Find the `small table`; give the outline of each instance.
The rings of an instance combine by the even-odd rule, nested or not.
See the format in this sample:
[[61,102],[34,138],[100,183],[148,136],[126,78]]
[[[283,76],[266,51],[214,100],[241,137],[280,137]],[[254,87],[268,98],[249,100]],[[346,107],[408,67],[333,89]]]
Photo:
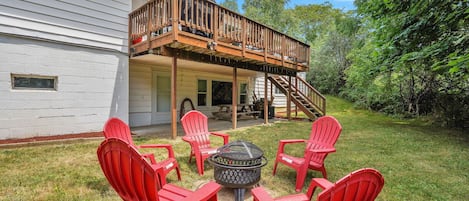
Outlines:
[[[257,117],[260,113],[260,111],[258,111],[254,110],[254,104],[238,104],[237,107],[237,116],[238,118],[242,116],[241,115],[251,116],[255,119],[257,119]],[[220,119],[231,120],[232,114],[232,105],[218,105],[219,109],[218,112],[213,112],[213,115],[216,117],[214,118]]]

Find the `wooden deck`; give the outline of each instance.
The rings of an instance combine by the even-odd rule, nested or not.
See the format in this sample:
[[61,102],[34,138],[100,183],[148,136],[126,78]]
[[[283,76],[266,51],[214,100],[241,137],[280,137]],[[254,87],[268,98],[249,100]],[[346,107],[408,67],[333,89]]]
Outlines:
[[131,57],[146,54],[154,54],[166,56],[177,56],[183,59],[218,64],[277,74],[291,75],[308,70],[310,50],[308,45],[256,22],[207,0],[152,0],[129,14],[129,51]]

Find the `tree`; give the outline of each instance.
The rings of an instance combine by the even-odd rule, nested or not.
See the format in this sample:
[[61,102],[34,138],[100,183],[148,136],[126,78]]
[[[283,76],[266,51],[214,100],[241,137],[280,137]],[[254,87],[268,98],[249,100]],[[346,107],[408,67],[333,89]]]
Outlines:
[[[358,14],[363,17],[362,24],[366,26],[369,38],[361,48],[363,50],[355,50],[351,57],[354,63],[348,73],[348,96],[357,98],[356,94],[358,90],[350,88],[361,82],[369,82],[368,89],[375,88],[387,89],[373,91],[379,94],[385,93],[388,101],[377,109],[392,108],[391,112],[404,112],[410,115],[432,114],[440,117],[450,124],[459,124],[469,118],[467,113],[469,92],[468,83],[469,50],[468,13],[469,2],[465,0],[442,1],[434,0],[430,1],[408,0],[404,1],[392,0],[383,1],[379,0],[357,0]],[[361,70],[366,74],[371,75],[372,82],[360,80],[354,75]],[[365,96],[368,106],[376,106],[377,101]],[[368,63],[362,61],[369,55],[374,55]],[[369,66],[357,66],[360,64]]]
[[290,0],[245,0],[242,6],[246,16],[260,23],[271,27],[278,30],[282,30],[282,24],[284,15],[285,7]]
[[219,4],[229,9],[232,11],[239,13],[239,10],[238,5],[236,0],[225,0]]
[[331,94],[339,94],[342,90],[345,84],[345,71],[352,64],[347,57],[353,46],[358,28],[359,22],[358,18],[351,13],[345,13],[340,10],[332,8],[332,4],[326,3],[327,4],[316,5],[296,6],[294,10],[296,17],[300,19],[300,33],[304,34],[299,36],[311,45],[311,65],[310,70],[307,76],[307,80],[321,92]]

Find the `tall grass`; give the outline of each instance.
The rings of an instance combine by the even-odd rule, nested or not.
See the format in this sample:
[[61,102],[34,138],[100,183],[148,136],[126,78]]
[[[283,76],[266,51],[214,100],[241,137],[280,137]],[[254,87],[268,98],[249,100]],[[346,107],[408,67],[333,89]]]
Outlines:
[[[377,200],[469,200],[469,135],[460,131],[433,127],[417,120],[402,120],[363,110],[353,109],[351,104],[334,97],[328,97],[328,114],[336,117],[343,126],[343,131],[336,145],[337,152],[329,155],[326,159],[326,167],[330,181],[335,181],[352,171],[365,167],[377,168],[384,176],[385,185]],[[120,200],[104,177],[97,161],[96,150],[101,140],[86,140],[67,143],[59,143],[19,148],[0,149],[0,200]],[[295,171],[279,163],[276,177],[272,175],[273,162],[277,149],[279,139],[308,138],[311,122],[292,121],[252,127],[230,132],[231,140],[241,139],[251,141],[263,149],[269,162],[263,169],[261,183],[274,197],[294,193]],[[189,145],[179,138],[175,140],[150,138],[134,138],[136,144],[161,143],[172,143],[182,171],[182,181],[177,181],[176,173],[169,173],[168,182],[194,190],[201,184],[213,178],[213,169],[206,161],[205,176],[199,176],[194,163],[188,164]],[[293,155],[301,156],[304,146],[287,146],[286,151]],[[305,192],[311,178],[321,176],[321,172],[309,171],[303,190]],[[215,138],[214,143],[221,144],[221,140]]]

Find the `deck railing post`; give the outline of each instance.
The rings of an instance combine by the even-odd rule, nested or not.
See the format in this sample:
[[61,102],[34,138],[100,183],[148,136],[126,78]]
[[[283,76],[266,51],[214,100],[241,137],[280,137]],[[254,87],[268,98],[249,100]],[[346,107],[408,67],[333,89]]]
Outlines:
[[[299,59],[300,61],[301,55],[301,47],[299,42],[297,40],[296,47],[296,59],[295,59],[296,61],[294,62],[298,63]],[[297,64],[296,67],[298,66]]]
[[133,25],[132,20],[132,16],[134,15],[130,14],[128,16],[128,25],[129,23],[128,30],[128,54],[130,58],[132,55],[131,47],[132,45],[132,23]]
[[281,51],[282,66],[285,66],[285,62],[286,46],[285,35],[282,35]]
[[246,18],[243,17],[242,20],[242,28],[241,32],[242,36],[242,56],[245,57],[246,49],[246,38],[247,40],[246,31],[246,26],[247,28],[246,22],[247,24]]
[[179,18],[180,14],[179,16],[178,0],[172,0],[172,28],[174,41],[178,41],[178,33],[179,29],[178,28]]
[[219,28],[219,7],[215,4],[213,4],[213,6],[214,12],[212,21],[213,33],[213,38],[214,42],[218,44]]
[[146,6],[146,15],[147,27],[146,31],[147,39],[147,49],[150,50],[151,48],[151,17],[152,15],[150,5],[154,5],[150,3],[147,3]]

